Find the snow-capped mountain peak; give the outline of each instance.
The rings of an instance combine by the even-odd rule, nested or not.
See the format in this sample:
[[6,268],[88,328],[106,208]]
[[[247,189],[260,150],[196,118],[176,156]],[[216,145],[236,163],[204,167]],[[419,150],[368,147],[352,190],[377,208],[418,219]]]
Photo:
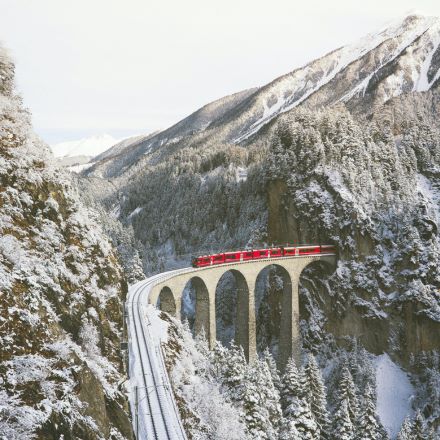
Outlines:
[[[111,157],[98,157],[95,166],[89,171],[98,175],[115,176],[132,170],[132,165],[139,162],[146,155],[175,143],[184,142],[196,135],[219,140],[223,142],[239,144],[247,142],[265,126],[281,114],[300,106],[316,109],[343,104],[351,113],[371,116],[374,109],[399,96],[437,89],[440,82],[440,18],[418,14],[411,14],[357,40],[324,55],[288,73],[257,89],[252,89],[208,105],[166,130],[145,139]],[[216,108],[215,112],[205,111],[210,107]]]
[[103,134],[97,135],[88,138],[84,138],[76,141],[61,142],[51,146],[52,151],[55,157],[59,158],[68,157],[75,157],[79,156],[94,157],[100,154],[116,144],[118,140],[107,134]]
[[[290,110],[306,101],[318,106],[350,101],[365,95],[367,91],[374,91],[376,99],[382,103],[393,97],[409,91],[425,91],[430,89],[440,77],[439,63],[440,53],[440,18],[420,15],[409,15],[403,19],[395,22],[375,33],[371,33],[353,43],[338,49],[274,81],[263,88],[259,94],[253,114],[257,113],[259,117],[243,127],[233,141],[239,143],[260,130],[260,128],[279,114]],[[386,71],[391,67],[395,67],[394,71]]]

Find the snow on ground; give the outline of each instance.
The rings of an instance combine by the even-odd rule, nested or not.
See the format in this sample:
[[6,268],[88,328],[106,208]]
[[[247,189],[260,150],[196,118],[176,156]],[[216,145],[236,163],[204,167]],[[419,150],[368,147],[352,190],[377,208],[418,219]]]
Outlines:
[[[388,40],[393,41],[393,46],[389,47],[386,55],[378,55],[383,57],[381,68],[399,56],[403,50],[433,26],[432,34],[436,35],[437,18],[433,17],[418,16],[416,20],[409,21],[400,19],[379,32],[367,35],[354,43],[340,48],[276,80],[264,88],[259,98],[258,109],[261,116],[247,129],[234,139],[233,143],[240,143],[254,134],[277,115],[288,111],[299,105],[322,87],[326,85],[348,66],[369,52],[375,49]],[[346,100],[357,94],[362,94],[368,86],[368,81],[363,80],[344,96],[341,100]],[[392,75],[391,79],[394,83],[392,96],[396,96],[402,93],[403,79]],[[322,72],[318,80],[315,76],[315,72]],[[422,81],[420,87],[427,87]],[[428,87],[434,83],[432,81]]]
[[68,170],[75,173],[80,173],[85,170],[91,167],[96,163],[94,162],[89,162],[89,163],[78,165],[76,165],[68,167]]
[[149,323],[151,326],[151,332],[157,340],[161,343],[166,343],[168,340],[168,323],[159,317],[161,311],[151,304],[147,306],[146,311]]
[[[164,274],[159,274],[130,286],[126,305],[128,314],[129,349],[130,403],[133,414],[133,427],[139,438],[153,438],[153,430],[155,429],[159,438],[167,438],[166,431],[170,434],[168,438],[186,440],[186,436],[181,424],[178,410],[175,402],[161,350],[161,343],[167,341],[168,333],[168,324],[159,318],[160,311],[153,306],[148,304],[148,297],[154,284],[158,282],[163,278]],[[152,418],[155,422],[153,427]]]
[[418,177],[418,189],[426,199],[430,206],[430,209],[434,214],[437,221],[440,220],[440,188],[436,186],[427,178],[421,174],[418,174],[417,179]]
[[59,143],[51,146],[52,151],[55,157],[68,157],[85,156],[94,157],[102,153],[117,143],[118,143],[118,140],[107,134],[103,134],[98,136],[94,136],[76,141],[71,141]]
[[377,397],[377,412],[381,421],[391,438],[395,438],[405,417],[412,413],[411,405],[411,401],[416,392],[410,382],[409,377],[399,366],[394,363],[387,354],[382,354],[376,358],[376,375]]
[[426,91],[430,89],[440,75],[440,69],[437,73],[430,81],[428,77],[428,72],[432,64],[433,57],[440,45],[440,35],[439,31],[440,27],[440,23],[436,23],[433,29],[429,29],[433,34],[431,38],[432,49],[426,56],[424,61],[421,66],[419,79],[418,80],[414,87],[414,91]]
[[135,208],[128,216],[128,219],[130,219],[134,216],[136,215],[143,210],[143,207],[139,207]]

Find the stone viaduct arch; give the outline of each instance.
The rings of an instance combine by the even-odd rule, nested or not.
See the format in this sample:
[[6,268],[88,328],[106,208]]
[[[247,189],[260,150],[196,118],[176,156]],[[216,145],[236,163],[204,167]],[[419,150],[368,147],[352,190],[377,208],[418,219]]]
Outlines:
[[257,278],[261,271],[270,266],[280,266],[283,270],[284,289],[282,299],[282,309],[280,329],[279,355],[278,362],[281,368],[284,367],[289,357],[293,355],[299,360],[300,354],[299,305],[298,285],[301,273],[306,266],[315,261],[321,261],[334,267],[336,263],[336,256],[330,255],[319,255],[290,257],[224,264],[179,272],[159,282],[152,288],[149,298],[150,303],[156,305],[159,296],[161,310],[165,311],[180,319],[182,295],[185,286],[190,280],[196,292],[195,333],[200,332],[203,327],[210,347],[214,346],[216,339],[216,325],[215,296],[217,285],[222,275],[229,271],[234,275],[237,285],[237,316],[235,340],[237,344],[242,346],[247,359],[252,360],[257,356],[256,341],[255,292]]

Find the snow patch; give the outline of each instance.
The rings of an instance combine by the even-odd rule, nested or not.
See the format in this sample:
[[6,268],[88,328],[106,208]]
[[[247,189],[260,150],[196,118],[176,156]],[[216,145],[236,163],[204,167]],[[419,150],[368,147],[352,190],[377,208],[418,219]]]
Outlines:
[[80,173],[85,170],[86,170],[93,166],[96,162],[89,162],[85,164],[71,166],[67,168],[70,171],[76,173]]
[[429,81],[428,76],[428,71],[431,66],[433,57],[440,44],[440,24],[437,24],[434,29],[436,32],[432,38],[431,43],[433,47],[431,51],[427,55],[421,67],[420,71],[420,75],[417,84],[415,84],[414,90],[420,92],[429,90],[431,87],[440,76],[440,69],[431,81]]
[[168,323],[160,318],[159,315],[161,311],[151,304],[146,307],[146,312],[148,319],[149,325],[151,325],[151,332],[157,340],[161,343],[166,343],[168,340]]
[[130,219],[134,216],[141,212],[143,209],[143,207],[139,207],[135,208],[128,216],[128,219]]
[[391,438],[395,438],[405,417],[412,413],[411,404],[411,400],[415,394],[415,390],[410,382],[409,377],[399,366],[394,363],[387,354],[382,354],[376,358],[376,375],[377,397],[377,412],[381,421]]
[[437,222],[440,222],[440,186],[434,186],[432,182],[427,178],[421,174],[417,175],[418,190],[424,197],[430,205],[431,211],[435,216]]

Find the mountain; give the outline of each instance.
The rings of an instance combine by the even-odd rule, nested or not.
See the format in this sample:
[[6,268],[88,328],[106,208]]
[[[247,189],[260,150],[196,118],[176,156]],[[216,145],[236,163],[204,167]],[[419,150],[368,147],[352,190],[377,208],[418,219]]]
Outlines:
[[400,95],[417,92],[425,92],[437,87],[440,76],[440,18],[411,15],[375,33],[368,35],[354,43],[335,50],[257,89],[251,89],[219,100],[207,105],[172,127],[134,145],[112,158],[107,158],[94,165],[87,173],[112,177],[116,177],[128,172],[135,165],[137,170],[140,162],[148,162],[152,153],[169,145],[175,149],[183,142],[191,138],[198,142],[204,141],[205,137],[228,143],[243,144],[279,115],[299,106],[316,109],[326,106],[345,105],[351,112],[371,117],[375,108]]
[[38,139],[31,127],[30,116],[22,106],[22,99],[14,93],[14,66],[0,45],[0,320],[1,326],[0,385],[0,437],[11,440],[46,439],[100,439],[107,438],[132,439],[132,432],[126,397],[117,386],[124,380],[124,369],[119,347],[122,328],[122,309],[127,283],[115,252],[95,219],[96,215],[80,201],[70,174],[54,167],[49,148]]
[[171,127],[165,130],[134,142],[130,142],[122,148],[118,147],[98,159],[98,163],[89,169],[88,174],[101,176],[113,176],[120,175],[123,170],[127,170],[143,156],[153,152],[166,145],[174,145],[179,143],[183,139],[204,131],[211,125],[213,121],[223,116],[233,109],[249,97],[256,89],[250,89],[220,99],[206,105]]
[[78,156],[94,157],[105,151],[118,142],[119,141],[107,134],[102,134],[75,141],[69,141],[56,144],[51,147],[54,156],[58,158],[66,157],[70,158]]
[[[167,130],[122,145],[98,159],[80,178],[81,195],[102,207],[102,221],[120,252],[130,258],[131,276],[137,278],[140,260],[147,275],[190,264],[190,255],[280,243],[333,243],[338,249],[337,270],[328,274],[323,266],[313,264],[300,275],[300,313],[303,350],[317,354],[323,368],[334,371],[326,378],[328,389],[337,389],[341,370],[350,369],[361,399],[367,382],[375,389],[376,377],[372,364],[383,355],[407,371],[415,388],[412,406],[424,415],[422,423],[440,435],[440,409],[438,400],[440,333],[440,113],[440,19],[411,15],[349,46],[342,47],[258,89],[253,89],[215,101]],[[259,275],[255,288],[257,346],[260,352],[268,347],[275,356],[278,350],[283,279],[276,266]],[[231,273],[219,281],[216,294],[217,339],[227,345],[234,333],[237,286]],[[189,283],[185,291],[183,314],[190,326],[194,323],[194,291]],[[400,420],[387,432],[396,434]],[[385,433],[379,437],[365,434],[365,438],[386,438]],[[368,358],[369,372],[361,370]],[[328,407],[337,408],[337,398]]]
[[71,171],[79,172],[83,169],[87,168],[86,164],[90,162],[92,158],[107,150],[119,141],[106,133],[101,135],[98,135],[76,141],[69,141],[56,144],[51,146],[51,149],[56,159],[57,166],[66,167],[70,167]]

